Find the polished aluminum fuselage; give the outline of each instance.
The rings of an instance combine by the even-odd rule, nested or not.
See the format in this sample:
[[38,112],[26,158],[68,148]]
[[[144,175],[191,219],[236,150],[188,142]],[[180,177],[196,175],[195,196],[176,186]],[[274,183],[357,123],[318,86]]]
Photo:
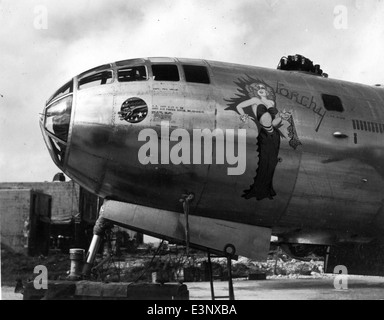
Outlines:
[[[61,163],[51,154],[57,165],[69,176],[82,186],[102,197],[171,211],[182,212],[182,206],[179,200],[184,193],[193,192],[195,197],[189,214],[271,228],[274,234],[289,242],[325,244],[341,241],[362,241],[380,237],[384,232],[384,134],[379,127],[364,130],[356,129],[355,120],[384,125],[384,88],[368,86],[320,77],[300,72],[292,72],[210,61],[179,59],[170,59],[179,67],[181,79],[177,82],[156,81],[152,79],[150,58],[139,61],[147,66],[149,79],[145,81],[122,83],[115,81],[109,84],[81,90],[76,90],[78,77],[74,77],[73,104],[65,157]],[[228,110],[228,101],[238,93],[237,80],[247,77],[261,80],[274,89],[277,109],[291,112],[301,144],[296,150],[290,146],[288,137],[282,138],[278,162],[273,180],[273,185],[277,195],[273,200],[244,199],[241,195],[253,181],[258,164],[257,140],[258,129],[252,121],[242,122],[235,111]],[[235,134],[240,129],[246,129],[247,135],[246,152],[246,169],[244,175],[227,175],[228,164],[157,164],[142,165],[138,158],[139,150],[145,142],[137,140],[139,133],[147,127],[157,131],[161,145],[161,123],[165,118],[170,124],[170,131],[179,128],[186,129],[192,137],[192,129],[234,129]],[[148,107],[148,116],[141,123],[130,123],[119,118],[122,103],[132,97],[139,98],[145,101]],[[208,69],[211,80],[211,84],[189,83],[184,80],[181,63],[205,65]],[[343,104],[343,112],[325,110],[321,94],[338,96]],[[117,65],[111,64],[108,69],[115,71]],[[134,65],[136,60],[128,61],[126,65]],[[171,147],[177,143],[168,141]]]

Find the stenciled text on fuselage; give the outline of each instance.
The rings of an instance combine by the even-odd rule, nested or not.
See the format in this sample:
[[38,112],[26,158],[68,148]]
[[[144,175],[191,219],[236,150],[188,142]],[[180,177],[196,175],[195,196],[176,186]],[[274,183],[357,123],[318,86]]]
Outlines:
[[138,159],[140,163],[144,165],[153,164],[171,164],[178,165],[182,164],[187,165],[192,164],[196,165],[201,164],[208,165],[212,164],[223,165],[228,165],[227,172],[228,175],[242,175],[246,169],[246,129],[216,129],[212,130],[208,129],[193,129],[191,133],[187,130],[182,128],[178,128],[171,131],[170,123],[166,121],[161,121],[160,138],[157,131],[151,128],[142,129],[139,133],[138,141],[147,142],[141,146],[138,153]]

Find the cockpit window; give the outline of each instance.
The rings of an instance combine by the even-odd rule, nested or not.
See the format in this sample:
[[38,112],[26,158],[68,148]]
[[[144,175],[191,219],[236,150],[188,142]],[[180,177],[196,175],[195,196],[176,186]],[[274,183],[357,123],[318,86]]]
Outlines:
[[107,70],[111,68],[111,64],[106,64],[96,67],[93,68],[83,72],[77,77],[81,78],[85,75],[99,71]]
[[327,111],[344,112],[344,108],[341,99],[337,96],[325,94],[322,94],[323,104],[324,102],[324,107]]
[[47,131],[54,135],[62,141],[66,142],[67,141],[71,117],[72,101],[73,98],[71,94],[70,96],[64,98],[54,103],[46,109],[46,114],[45,127]]
[[179,81],[180,79],[177,66],[176,65],[166,64],[159,64],[157,65],[152,65],[153,76],[155,81]]
[[48,104],[55,99],[59,97],[67,94],[73,92],[73,80],[71,80],[64,85],[55,92],[48,101]]
[[207,69],[205,66],[190,65],[183,65],[183,68],[185,76],[187,82],[197,83],[208,84],[210,83],[210,80]]
[[55,155],[55,156],[60,164],[63,164],[66,151],[66,145],[57,141],[54,141],[56,140],[49,137],[49,140],[51,144],[51,146]]
[[136,66],[134,67],[129,67],[121,69],[118,70],[118,81],[121,82],[125,82],[142,81],[147,80],[147,74],[145,66]]
[[89,88],[100,85],[109,84],[112,82],[113,78],[112,71],[108,70],[109,71],[105,71],[90,75],[83,78],[79,79],[78,84],[78,88],[79,90]]

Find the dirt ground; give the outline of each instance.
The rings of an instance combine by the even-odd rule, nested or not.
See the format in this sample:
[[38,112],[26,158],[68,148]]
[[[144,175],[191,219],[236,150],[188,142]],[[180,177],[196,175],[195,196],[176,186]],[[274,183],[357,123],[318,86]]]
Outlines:
[[[270,277],[266,280],[256,281],[252,281],[241,279],[234,279],[234,292],[236,300],[384,300],[384,277],[356,276],[348,276],[348,286],[344,290],[336,289],[334,285],[335,276],[330,274],[316,277],[310,276],[300,276],[296,278],[290,278],[286,276],[276,277]],[[193,282],[185,284],[188,286],[190,300],[211,300],[210,282]],[[19,293],[14,293],[14,287],[2,287],[2,300],[22,300],[23,296]],[[228,296],[228,283],[225,281],[214,281],[214,291],[216,296]],[[221,299],[218,301],[225,301],[225,299]]]
[[23,300],[23,295],[20,293],[15,293],[14,291],[15,287],[3,286],[2,285],[1,292],[1,300]]
[[[152,273],[156,272],[166,277],[166,281],[179,280],[189,281],[194,280],[204,280],[204,274],[207,269],[207,256],[199,252],[193,252],[188,256],[183,252],[163,252],[155,256],[153,251],[125,254],[119,257],[113,256],[105,259],[108,253],[98,255],[95,265],[97,267],[92,280],[108,282],[117,282],[122,281],[129,282],[139,279],[145,281],[152,280]],[[45,266],[48,270],[48,279],[52,280],[65,279],[69,273],[70,267],[69,253],[53,253],[48,256],[30,257],[2,248],[1,253],[1,286],[14,286],[19,278],[23,283],[34,278],[34,268],[39,265]],[[263,273],[267,276],[289,276],[293,277],[301,275],[308,276],[323,273],[323,264],[322,260],[300,261],[291,259],[285,255],[270,255],[268,261],[260,262],[241,257],[232,262],[232,273],[234,278],[243,278],[254,273]],[[225,278],[227,274],[227,260],[223,258],[212,258],[214,278]],[[187,277],[194,278],[189,280]]]
[[[344,289],[335,287],[335,275],[330,274],[326,274],[318,277],[301,276],[297,278],[281,277],[275,277],[262,281],[234,280],[234,294],[236,300],[384,300],[384,277],[362,276],[351,275],[346,277]],[[211,300],[210,288],[210,284],[205,282],[187,284],[190,295],[190,300]],[[214,291],[216,296],[228,296],[228,284],[225,282],[214,282]]]
[[[112,256],[106,260],[107,252],[98,255],[95,266],[98,266],[91,276],[91,281],[114,282],[134,282],[138,281],[149,282],[153,281],[154,274],[157,282],[173,282],[177,281],[194,282],[202,282],[207,281],[207,256],[199,252],[194,252],[188,257],[184,251],[176,252],[150,250],[144,250],[134,253],[126,253],[119,257]],[[40,265],[47,267],[49,280],[65,280],[69,273],[70,267],[69,253],[53,252],[47,257],[42,256],[30,257],[15,253],[8,249],[3,247],[1,251],[1,276],[2,300],[21,300],[23,295],[14,292],[17,282],[25,283],[34,279],[38,275],[33,273],[35,266]],[[232,274],[235,279],[243,279],[252,274],[264,274],[270,279],[277,279],[281,277],[292,279],[302,276],[313,278],[321,277],[323,270],[323,262],[317,259],[305,262],[292,259],[283,254],[272,253],[267,261],[263,262],[255,261],[242,257],[232,263]],[[213,274],[215,280],[225,280],[227,276],[227,262],[225,258],[212,258]]]
[[1,252],[1,286],[16,286],[16,280],[20,279],[24,282],[34,278],[34,268],[39,265],[45,265],[49,271],[50,278],[53,279],[66,274],[70,267],[69,255],[60,253],[53,254],[48,257],[41,256],[33,257],[26,256],[22,254],[12,252],[11,250],[2,247]]

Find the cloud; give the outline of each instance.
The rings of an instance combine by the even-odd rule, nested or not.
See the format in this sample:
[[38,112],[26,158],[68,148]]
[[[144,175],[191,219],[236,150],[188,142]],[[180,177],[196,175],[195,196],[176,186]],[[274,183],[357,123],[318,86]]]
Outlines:
[[93,35],[98,36],[107,36],[114,37],[114,30],[121,28],[128,30],[136,31],[137,27],[140,26],[145,14],[144,8],[150,2],[145,0],[140,2],[130,1],[116,0],[112,2],[100,1],[70,1],[61,2],[53,1],[46,2],[49,18],[49,26],[44,37],[63,42],[63,44],[70,44]]

